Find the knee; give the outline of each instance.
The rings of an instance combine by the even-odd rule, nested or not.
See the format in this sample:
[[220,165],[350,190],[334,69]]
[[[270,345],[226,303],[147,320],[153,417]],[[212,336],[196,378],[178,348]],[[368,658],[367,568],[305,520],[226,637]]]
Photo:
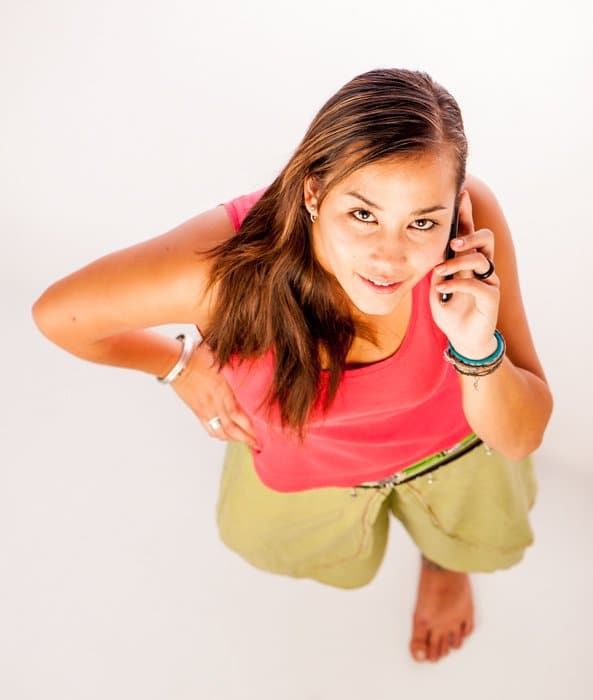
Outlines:
[[365,572],[364,575],[357,575],[351,571],[340,576],[335,573],[327,572],[323,574],[319,573],[309,573],[306,577],[326,585],[345,590],[351,590],[363,588],[371,583],[376,577],[379,568],[378,566],[372,570]]

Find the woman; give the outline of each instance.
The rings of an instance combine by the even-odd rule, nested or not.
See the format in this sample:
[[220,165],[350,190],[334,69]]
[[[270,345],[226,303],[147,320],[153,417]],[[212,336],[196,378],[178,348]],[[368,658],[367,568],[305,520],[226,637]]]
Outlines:
[[[319,111],[289,162],[270,186],[213,208],[158,237],[101,258],[50,286],[32,307],[39,330],[61,347],[87,360],[147,371],[171,386],[198,417],[209,435],[228,441],[216,515],[222,540],[259,569],[348,588],[365,585],[374,577],[385,553],[390,512],[403,523],[422,554],[410,649],[414,659],[438,660],[473,630],[473,605],[468,572],[507,568],[519,562],[534,538],[527,517],[537,495],[531,454],[540,444],[552,410],[552,397],[531,338],[521,299],[511,235],[496,199],[485,184],[465,173],[467,148],[459,106],[445,89],[422,72],[382,68],[358,76],[341,88]],[[201,344],[179,335],[184,345],[145,329],[168,323],[193,323],[202,331]]]

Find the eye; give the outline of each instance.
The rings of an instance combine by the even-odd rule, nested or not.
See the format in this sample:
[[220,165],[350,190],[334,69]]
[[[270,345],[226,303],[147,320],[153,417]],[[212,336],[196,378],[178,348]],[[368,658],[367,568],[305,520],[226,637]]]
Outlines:
[[[429,219],[418,219],[413,223],[421,225],[412,227],[418,230],[430,230],[439,225],[436,221]],[[430,223],[430,226],[425,225]]]
[[355,216],[356,213],[361,212],[367,215],[372,215],[368,210],[362,209],[357,209],[359,210],[354,210],[351,214],[356,220],[366,224],[375,223],[374,221],[369,221],[363,218],[358,218],[360,217]]
[[[439,223],[431,219],[417,219],[413,222],[417,225],[411,228],[422,231],[428,231],[439,226]],[[358,209],[351,212],[351,214],[356,220],[365,224],[369,224],[376,223],[376,220],[368,220],[367,216],[374,216],[368,210],[362,209]],[[362,218],[356,215],[360,213],[364,217]]]

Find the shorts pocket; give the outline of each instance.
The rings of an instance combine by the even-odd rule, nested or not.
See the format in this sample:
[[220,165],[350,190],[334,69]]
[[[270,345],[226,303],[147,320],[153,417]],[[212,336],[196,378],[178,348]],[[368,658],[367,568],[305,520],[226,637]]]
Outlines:
[[387,490],[357,489],[354,498],[350,489],[331,487],[289,493],[274,491],[262,483],[255,470],[249,448],[241,443],[231,443],[228,448],[221,479],[221,487],[217,510],[217,522],[221,538],[225,544],[255,566],[268,571],[302,577],[313,575],[315,571],[369,556],[373,545],[374,525],[387,494]]
[[397,488],[407,488],[407,497],[415,498],[427,512],[434,526],[450,537],[471,545],[494,548],[500,551],[509,552],[522,549],[533,543],[534,535],[529,520],[529,512],[535,502],[537,489],[532,456],[518,461],[509,460],[495,450],[488,452],[483,444],[473,450],[430,474],[419,477]]

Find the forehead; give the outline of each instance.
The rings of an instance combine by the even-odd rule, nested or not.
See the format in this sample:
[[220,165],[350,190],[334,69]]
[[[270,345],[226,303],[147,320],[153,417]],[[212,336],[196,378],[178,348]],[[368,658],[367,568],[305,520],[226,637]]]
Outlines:
[[404,157],[394,157],[366,165],[351,173],[334,187],[331,196],[343,198],[347,192],[356,191],[383,207],[392,202],[402,199],[421,206],[427,203],[423,200],[437,198],[446,199],[453,198],[455,194],[456,172],[456,165],[453,155],[445,150]]

